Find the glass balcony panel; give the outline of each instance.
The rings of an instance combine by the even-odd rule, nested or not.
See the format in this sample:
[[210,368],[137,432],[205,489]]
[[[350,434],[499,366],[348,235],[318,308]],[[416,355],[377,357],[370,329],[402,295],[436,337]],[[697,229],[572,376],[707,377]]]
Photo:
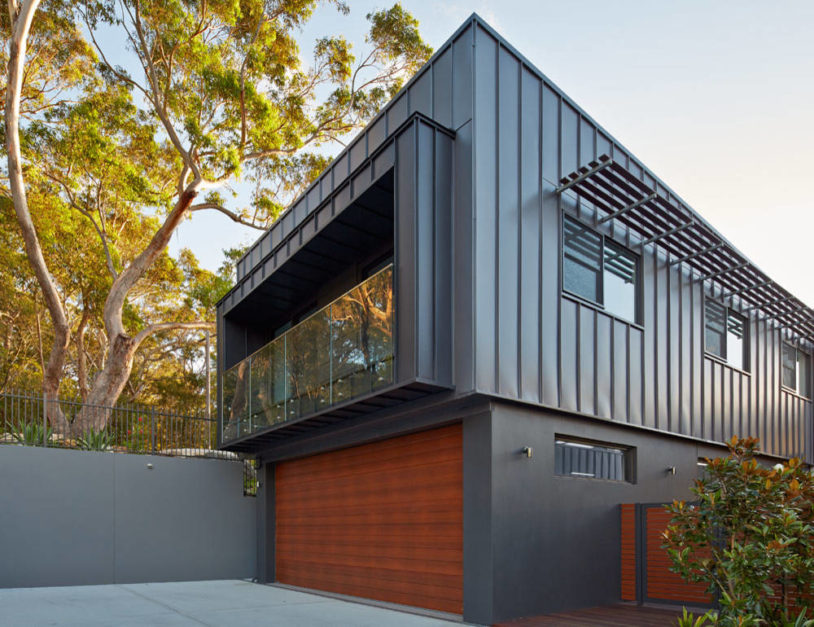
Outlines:
[[286,333],[286,365],[288,376],[289,393],[287,419],[293,419],[320,411],[330,405],[330,307],[326,307],[299,324]]
[[249,360],[247,359],[225,372],[223,376],[223,440],[238,438],[241,431],[241,426],[245,423],[248,416],[248,384]]
[[371,386],[374,390],[393,383],[393,305],[392,270],[388,268],[366,281],[360,288],[365,295],[370,305],[370,315],[371,321],[369,335],[369,344],[371,356]]
[[268,344],[251,356],[250,399],[250,406],[248,431],[254,431],[272,425],[285,419],[285,377],[284,350],[284,339],[280,338]]
[[317,413],[333,405],[364,395],[393,383],[394,379],[393,323],[394,313],[392,278],[392,266],[388,266],[331,304],[295,326],[223,374],[223,441],[229,441],[272,425]]
[[339,403],[370,392],[393,382],[393,313],[392,268],[389,267],[341,297],[332,305],[333,353],[332,361],[333,403]]
[[279,337],[270,344],[272,348],[271,361],[272,366],[269,379],[270,387],[269,395],[270,397],[270,412],[269,414],[270,424],[275,424],[286,420],[287,383],[285,365],[285,353],[286,341],[285,337]]

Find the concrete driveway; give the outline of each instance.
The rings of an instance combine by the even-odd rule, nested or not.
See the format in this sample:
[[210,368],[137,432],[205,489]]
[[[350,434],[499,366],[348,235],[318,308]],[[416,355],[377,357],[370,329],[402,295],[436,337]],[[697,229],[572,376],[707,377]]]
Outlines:
[[216,581],[38,588],[0,589],[0,626],[76,625],[84,627],[142,625],[226,626],[230,627],[276,625],[309,627],[313,626],[382,627],[450,627],[454,622],[270,586],[241,581]]

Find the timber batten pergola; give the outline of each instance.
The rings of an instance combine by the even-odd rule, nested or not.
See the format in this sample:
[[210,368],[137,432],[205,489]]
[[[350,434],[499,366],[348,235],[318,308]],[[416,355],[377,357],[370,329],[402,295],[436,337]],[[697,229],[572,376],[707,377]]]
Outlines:
[[642,180],[621,163],[603,155],[560,180],[557,195],[570,191],[605,214],[598,216],[597,225],[616,220],[641,238],[640,246],[657,245],[669,254],[669,265],[686,264],[692,269],[696,280],[716,282],[723,291],[719,298],[726,299],[738,297],[742,311],[758,311],[758,321],[772,322],[779,331],[788,330],[794,339],[814,343],[814,311],[770,278],[690,208],[666,197],[654,186]]

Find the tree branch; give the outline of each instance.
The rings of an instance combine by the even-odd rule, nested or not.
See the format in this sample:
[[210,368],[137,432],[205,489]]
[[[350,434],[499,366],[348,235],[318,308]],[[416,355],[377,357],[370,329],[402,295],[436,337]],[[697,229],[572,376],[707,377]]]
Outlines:
[[156,333],[165,331],[182,330],[196,330],[200,329],[207,330],[211,330],[215,328],[215,323],[202,321],[196,322],[176,322],[158,323],[150,325],[142,330],[133,337],[133,342],[136,347],[148,337]]
[[255,229],[263,231],[266,229],[266,225],[258,225],[254,220],[247,220],[237,213],[226,208],[216,203],[206,202],[190,206],[189,212],[194,212],[204,210],[215,210],[221,212],[235,222]]

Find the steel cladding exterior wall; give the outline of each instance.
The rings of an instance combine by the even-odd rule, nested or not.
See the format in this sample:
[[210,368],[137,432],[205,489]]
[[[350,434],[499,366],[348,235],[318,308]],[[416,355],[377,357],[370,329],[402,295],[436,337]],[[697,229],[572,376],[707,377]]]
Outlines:
[[[588,303],[561,293],[560,233],[562,211],[595,225],[597,212],[571,195],[556,195],[558,180],[602,154],[610,155],[674,203],[682,201],[477,16],[472,17],[434,58],[243,261],[240,284],[229,299],[238,301],[270,254],[304,221],[340,187],[363,171],[371,152],[402,133],[395,144],[396,206],[417,208],[396,218],[397,317],[400,325],[397,356],[423,377],[445,370],[434,351],[449,329],[452,391],[357,418],[271,447],[262,453],[269,479],[277,462],[402,434],[454,419],[463,419],[463,579],[465,620],[487,623],[574,607],[615,603],[620,595],[620,503],[659,502],[688,497],[698,457],[722,452],[701,440],[721,442],[733,434],[761,436],[765,452],[778,456],[803,455],[812,462],[812,403],[780,388],[780,332],[751,320],[749,372],[740,371],[705,355],[703,348],[703,300],[716,295],[663,253],[650,248],[641,251],[636,237],[620,225],[606,224],[601,231],[641,255],[642,302],[640,323],[621,320]],[[635,482],[612,482],[554,476],[554,442],[557,435],[591,439],[637,449]],[[416,112],[454,131],[454,140],[433,138],[428,121],[402,126]],[[273,581],[274,547],[269,539],[261,571]],[[266,492],[269,537],[274,538],[273,494]],[[452,168],[438,168],[438,154],[450,150]],[[437,312],[448,304],[452,313],[450,325]],[[532,460],[518,454],[525,445],[536,449]],[[443,256],[448,227],[452,256]],[[438,272],[439,268],[450,267],[448,284]],[[448,184],[452,197],[443,197],[443,184]],[[472,402],[465,412],[454,407]]]
[[250,578],[256,575],[257,522],[254,499],[242,496],[243,463],[204,459],[199,460],[0,445],[0,587],[58,586],[216,579]]
[[[486,26],[476,22],[474,38],[474,252],[474,388],[480,392],[708,440],[723,441],[735,434],[759,436],[766,453],[782,456],[801,456],[812,462],[812,402],[780,388],[780,332],[750,319],[750,372],[741,371],[704,355],[703,286],[683,265],[671,265],[668,255],[649,246],[642,253],[636,236],[622,225],[607,223],[600,230],[640,254],[643,281],[641,325],[607,315],[601,308],[561,294],[560,245],[561,211],[575,215],[591,227],[604,215],[567,193],[560,199],[555,192],[560,178],[604,154],[624,164],[675,204],[681,200],[639,163],[627,151]],[[726,303],[738,310],[737,298]],[[707,298],[717,296],[707,285]]]
[[[652,245],[642,251],[628,228],[610,222],[601,230],[641,255],[642,285],[641,324],[625,321],[561,292],[560,247],[561,211],[574,215],[590,225],[598,220],[595,209],[566,193],[561,200],[554,192],[561,177],[603,154],[613,156],[675,204],[680,199],[478,17],[471,18],[423,69],[241,262],[239,285],[223,304],[227,309],[264,277],[273,251],[286,243],[299,226],[343,186],[364,176],[366,159],[383,146],[412,114],[420,113],[455,131],[449,175],[437,168],[431,173],[425,159],[431,139],[417,140],[418,150],[408,157],[404,139],[399,139],[397,203],[429,207],[428,182],[432,176],[435,196],[434,217],[408,226],[403,212],[396,255],[416,256],[416,267],[404,267],[397,292],[399,310],[412,330],[416,320],[430,321],[431,310],[411,311],[417,303],[445,305],[444,298],[451,300],[452,377],[458,395],[478,392],[712,441],[722,441],[734,434],[759,436],[767,453],[782,456],[797,455],[814,462],[813,404],[780,386],[780,334],[764,322],[750,321],[750,372],[740,371],[705,355],[703,348],[703,283]],[[451,283],[448,291],[435,284],[433,300],[413,301],[429,273],[432,246],[438,254],[439,238],[427,245],[431,228],[451,229]],[[440,366],[431,363],[432,342],[445,338],[443,322],[429,334],[402,335],[399,354],[422,375]],[[446,182],[450,187],[451,216],[439,211],[438,194]],[[426,195],[417,205],[414,193]],[[413,126],[398,132],[413,134]],[[403,186],[409,178],[419,184]],[[728,303],[738,308],[737,296]]]
[[452,324],[451,295],[451,232],[452,192],[450,184],[453,174],[452,138],[446,133],[417,118],[397,137],[395,147],[395,264],[396,342],[395,347],[396,381],[420,380],[448,386],[452,384],[451,345]]

